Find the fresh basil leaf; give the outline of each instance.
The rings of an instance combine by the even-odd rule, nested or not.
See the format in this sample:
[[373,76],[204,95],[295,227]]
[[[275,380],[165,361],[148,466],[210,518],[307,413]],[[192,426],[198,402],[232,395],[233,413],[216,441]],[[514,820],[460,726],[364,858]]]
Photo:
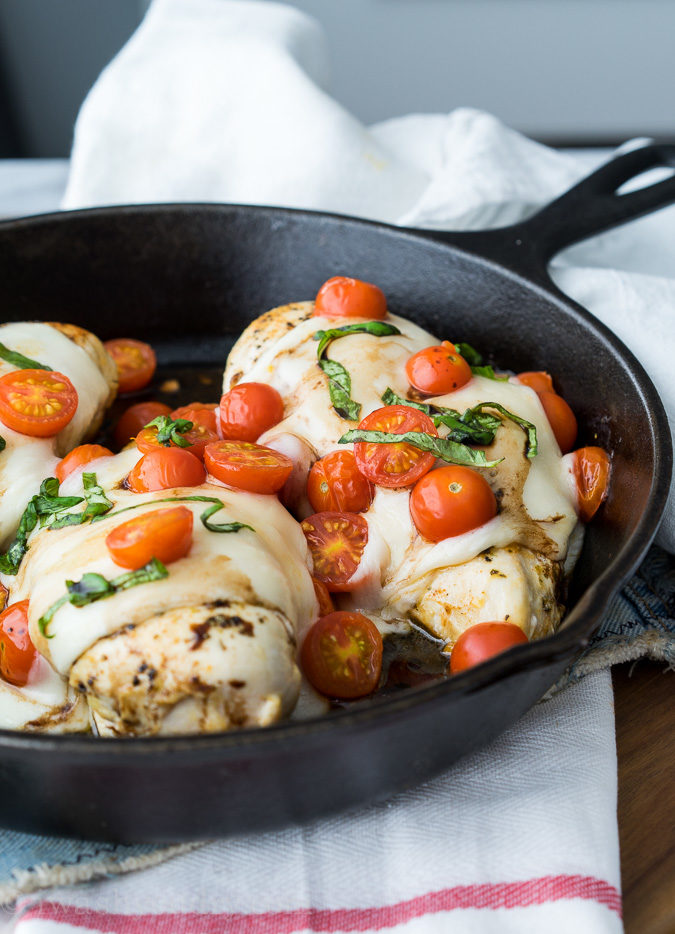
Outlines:
[[0,452],[3,451],[6,447],[6,441],[4,437],[0,436]]
[[423,432],[412,431],[399,434],[377,431],[355,429],[345,433],[337,442],[341,444],[361,441],[365,442],[389,444],[405,442],[423,451],[431,453],[435,456],[449,463],[461,465],[480,467],[495,467],[500,461],[487,461],[483,451],[475,450],[452,440],[439,438]]
[[462,342],[455,342],[454,345],[459,353],[472,368],[480,366],[483,361],[482,355],[470,344]]
[[169,416],[164,415],[160,415],[143,427],[148,428],[157,428],[157,440],[161,445],[169,447],[173,444],[180,447],[189,447],[192,443],[182,436],[193,428],[193,422],[185,419],[173,419]]
[[[256,532],[251,526],[237,522],[220,524],[208,522],[209,517],[225,507],[225,503],[218,498],[198,495],[179,497],[169,497],[153,500],[152,503],[200,502],[214,504],[202,512],[200,518],[203,524],[209,531],[218,532],[236,532],[243,528]],[[116,517],[122,513],[134,510],[149,503],[143,502],[118,510],[111,514],[101,515],[94,518],[94,522],[107,518]]]
[[472,410],[468,410],[462,415],[459,411],[431,404],[417,403],[399,396],[388,388],[380,399],[387,405],[405,405],[420,410],[431,417],[436,428],[442,425],[450,429],[448,439],[462,444],[469,443],[485,445],[492,443],[494,439],[494,433],[501,423],[501,419],[486,413],[477,416],[472,414]]
[[432,415],[432,407],[429,405],[412,401],[406,398],[398,396],[391,388],[387,388],[381,397],[381,401],[386,405],[403,405],[420,410],[421,411],[428,415]]
[[498,376],[496,375],[493,367],[489,365],[484,365],[482,366],[471,366],[471,370],[473,374],[497,381],[508,381],[509,376]]
[[537,434],[535,425],[511,412],[501,405],[494,402],[485,402],[473,407],[470,411],[476,414],[483,413],[484,408],[490,408],[495,409],[499,412],[506,418],[523,428],[527,436],[526,454],[529,459],[534,458],[538,452]]
[[111,596],[135,586],[168,577],[168,571],[164,564],[156,558],[152,558],[150,562],[140,569],[128,572],[110,580],[97,573],[85,573],[79,581],[65,580],[67,593],[53,603],[38,621],[40,632],[48,638],[52,638],[46,631],[57,610],[67,602],[78,608]]
[[356,333],[366,333],[376,337],[400,335],[401,331],[396,326],[379,321],[357,323],[315,332],[313,339],[319,341],[319,345],[317,349],[317,355],[320,359],[331,342],[337,339]]
[[0,342],[0,359],[20,369],[39,369],[48,371],[52,371],[52,368],[46,365],[27,357],[16,351],[12,351]]
[[329,381],[329,394],[333,407],[340,417],[347,420],[359,420],[361,405],[351,399],[351,378],[346,368],[336,361],[325,359],[320,359],[317,364],[328,377]]
[[219,511],[224,507],[224,503],[220,502],[214,504],[203,511],[200,516],[200,520],[207,530],[218,533],[232,533],[237,532],[242,529],[247,529],[255,531],[252,527],[246,524],[238,522],[232,522],[220,524],[209,522],[210,517]]
[[[92,472],[85,472],[82,476],[82,480],[86,505],[84,511],[75,513],[68,513],[59,517],[52,515],[44,524],[51,530],[57,530],[65,527],[82,524],[97,516],[107,513],[114,505],[107,497],[104,491],[98,483],[96,474]],[[82,501],[82,497],[73,497],[73,506]]]

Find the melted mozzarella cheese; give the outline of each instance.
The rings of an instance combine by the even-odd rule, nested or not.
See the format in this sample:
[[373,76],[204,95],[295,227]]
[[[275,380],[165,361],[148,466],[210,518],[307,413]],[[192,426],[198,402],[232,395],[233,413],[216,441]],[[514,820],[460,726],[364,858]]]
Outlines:
[[31,672],[29,683],[23,687],[16,687],[0,679],[0,729],[57,729],[75,731],[87,729],[88,715],[85,703],[76,697],[63,678],[58,675],[44,658],[40,657]]

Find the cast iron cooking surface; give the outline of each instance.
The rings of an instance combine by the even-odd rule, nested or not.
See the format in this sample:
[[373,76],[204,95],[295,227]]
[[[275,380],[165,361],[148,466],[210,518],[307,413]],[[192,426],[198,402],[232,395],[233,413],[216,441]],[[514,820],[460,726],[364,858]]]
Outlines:
[[[612,193],[624,180],[653,165],[672,162],[672,150],[653,146],[618,158],[523,225],[480,234],[444,234],[404,230],[333,215],[277,209],[216,205],[181,205],[109,208],[9,222],[0,225],[0,301],[5,320],[63,320],[87,327],[104,339],[124,334],[151,340],[165,369],[180,371],[182,383],[222,367],[228,347],[250,320],[273,305],[312,297],[326,277],[343,273],[376,282],[384,288],[392,311],[408,316],[440,337],[468,341],[505,368],[549,370],[580,419],[579,445],[598,442],[613,453],[613,479],[610,497],[588,532],[570,595],[567,622],[555,636],[516,649],[458,677],[358,705],[325,718],[227,734],[190,737],[104,740],[83,736],[34,736],[0,730],[0,825],[23,830],[132,842],[205,838],[299,822],[385,796],[434,775],[508,726],[551,686],[597,627],[607,602],[644,553],[653,537],[668,491],[671,454],[667,419],[655,390],[632,354],[588,313],[557,291],[546,275],[546,260],[564,245],[675,200],[673,178],[621,198]],[[217,398],[217,387],[205,384],[204,399]]]

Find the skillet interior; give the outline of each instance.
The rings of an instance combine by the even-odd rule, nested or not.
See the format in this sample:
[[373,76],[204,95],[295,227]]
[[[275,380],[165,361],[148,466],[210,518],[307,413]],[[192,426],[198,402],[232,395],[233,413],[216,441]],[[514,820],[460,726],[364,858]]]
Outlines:
[[305,724],[285,724],[263,731],[192,738],[100,741],[85,737],[34,737],[0,731],[0,824],[17,828],[128,840],[178,839],[212,835],[310,818],[421,781],[508,726],[550,686],[597,625],[609,597],[646,551],[666,496],[670,469],[669,433],[662,406],[640,366],[615,338],[574,303],[461,248],[474,245],[470,236],[453,235],[455,246],[389,227],[335,216],[266,208],[186,205],[102,209],[0,224],[0,301],[6,321],[34,318],[69,321],[91,329],[104,339],[125,334],[150,339],[164,365],[222,365],[229,345],[251,319],[271,306],[310,297],[329,275],[348,274],[381,284],[393,311],[410,317],[440,337],[470,341],[492,360],[512,369],[548,369],[580,419],[580,444],[597,442],[613,452],[613,489],[600,518],[590,525],[570,596],[567,627],[549,639],[523,647],[459,678]]

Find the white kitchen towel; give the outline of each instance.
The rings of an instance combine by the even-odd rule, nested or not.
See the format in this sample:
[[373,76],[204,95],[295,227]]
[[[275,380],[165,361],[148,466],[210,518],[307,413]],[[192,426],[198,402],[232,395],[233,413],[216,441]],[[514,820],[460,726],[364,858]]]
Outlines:
[[528,934],[570,934],[620,934],[622,925],[616,816],[616,771],[611,680],[608,671],[593,674],[527,714],[502,737],[431,782],[355,813],[273,833],[240,836],[208,845],[147,870],[21,900],[15,918],[14,934],[74,934],[83,930],[119,934],[287,934],[389,931],[404,934]]
[[[290,6],[252,0],[155,0],[139,29],[99,78],[86,99],[77,120],[71,170],[63,206],[69,208],[115,203],[170,201],[219,201],[321,209],[419,227],[465,229],[512,224],[560,194],[585,174],[584,164],[523,137],[488,114],[463,108],[446,115],[412,115],[366,128],[325,92],[327,63],[321,30],[313,20]],[[650,218],[632,230],[613,232],[576,247],[558,260],[554,276],[562,289],[588,307],[634,349],[652,377],[675,425],[675,385],[670,372],[675,352],[675,251],[672,238],[661,237],[660,218]],[[675,485],[658,542],[675,552]]]

